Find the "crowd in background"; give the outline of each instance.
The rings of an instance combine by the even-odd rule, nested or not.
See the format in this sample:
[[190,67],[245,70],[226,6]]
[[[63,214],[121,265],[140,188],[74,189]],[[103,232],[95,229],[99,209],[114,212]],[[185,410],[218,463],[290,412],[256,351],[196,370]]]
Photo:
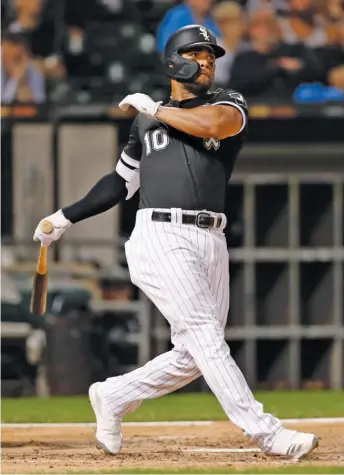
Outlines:
[[187,0],[180,2],[165,0],[70,0],[57,2],[53,0],[3,0],[2,5],[2,55],[1,74],[3,103],[24,102],[42,103],[62,99],[73,100],[73,96],[68,96],[71,90],[85,101],[107,98],[111,101],[125,93],[140,91],[155,94],[156,98],[166,90],[167,83],[161,78],[161,57],[168,37],[180,27],[195,23],[202,24],[211,29],[228,53],[217,62],[216,86],[235,88],[251,99],[289,101],[300,83],[321,83],[338,91],[337,99],[344,91],[344,0]]

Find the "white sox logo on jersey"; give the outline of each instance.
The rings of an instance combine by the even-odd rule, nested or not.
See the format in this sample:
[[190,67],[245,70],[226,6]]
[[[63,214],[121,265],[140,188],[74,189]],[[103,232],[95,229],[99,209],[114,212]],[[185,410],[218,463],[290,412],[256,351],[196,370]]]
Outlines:
[[220,146],[220,140],[215,138],[211,138],[207,139],[204,139],[203,142],[204,146],[209,150],[212,148],[214,148],[214,150],[218,150]]
[[207,28],[201,27],[199,29],[200,33],[204,38],[206,41],[210,41],[210,38],[208,33],[206,29]]
[[234,100],[237,105],[247,108],[247,104],[244,98],[240,93],[235,92],[231,92],[227,94]]

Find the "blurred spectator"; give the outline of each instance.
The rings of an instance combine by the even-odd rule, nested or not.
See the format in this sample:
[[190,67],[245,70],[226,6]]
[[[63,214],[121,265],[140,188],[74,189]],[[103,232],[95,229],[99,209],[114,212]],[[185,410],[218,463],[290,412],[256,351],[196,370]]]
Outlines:
[[248,96],[267,99],[273,98],[283,100],[290,98],[296,87],[302,82],[312,82],[319,79],[319,66],[315,54],[302,44],[289,45],[280,41],[280,34],[278,22],[272,10],[258,10],[252,13],[249,22],[248,33],[252,50],[237,55],[232,67],[232,75],[230,86]]
[[341,65],[331,69],[328,74],[328,83],[332,86],[333,86],[344,91],[344,66],[343,64]]
[[313,48],[323,47],[335,40],[335,33],[323,15],[318,12],[316,0],[289,0],[289,10],[284,12],[280,17],[280,24],[283,41],[289,44],[296,44],[302,42],[307,46]]
[[342,21],[338,29],[338,44],[324,48],[323,53],[323,59],[325,66],[326,71],[326,75],[325,82],[330,85],[338,88],[344,90],[344,21]]
[[286,10],[288,10],[288,0],[246,0],[244,3],[247,11],[250,13],[258,9],[264,9],[269,8],[273,9],[277,12],[282,12]]
[[2,41],[1,76],[1,99],[3,103],[9,104],[13,102],[28,102],[41,103],[45,101],[45,87],[44,78],[41,72],[34,63],[32,59],[29,47],[23,37],[19,34],[12,33],[8,33],[3,36]]
[[62,61],[56,53],[55,41],[56,35],[55,22],[49,15],[45,15],[45,6],[46,0],[13,0],[13,11],[14,19],[8,24],[8,30],[12,33],[21,33],[27,40],[37,65],[48,79],[59,79],[64,77],[65,73]]
[[327,25],[327,30],[329,33],[329,42],[333,44],[342,44],[342,30],[344,23],[344,0],[327,0],[327,2],[320,2],[318,9],[321,14],[325,20]]
[[329,43],[321,46],[314,49],[323,66],[323,73],[321,81],[327,85],[336,86],[343,89],[344,44],[344,3],[340,0],[327,0],[327,2],[323,2],[319,0],[317,3],[317,10],[322,16],[327,28]]
[[[82,77],[90,76],[91,68],[89,57],[86,46],[87,35],[86,34],[86,28],[89,21],[94,21],[98,15],[98,3],[94,0],[69,0],[65,4],[64,19],[66,23],[66,27],[63,46],[63,54],[64,62],[69,78]],[[109,15],[111,14],[106,10]]]
[[65,2],[65,12],[66,30],[64,46],[64,59],[69,78],[73,80],[68,84],[71,85],[76,80],[75,84],[78,84],[80,79],[83,84],[87,84],[87,78],[94,77],[102,77],[106,74],[105,71],[108,65],[105,64],[109,57],[105,58],[101,49],[96,49],[100,42],[107,46],[107,51],[110,51],[114,37],[121,27],[121,22],[138,23],[136,15],[136,8],[131,0],[69,0]]
[[13,33],[20,33],[25,36],[29,43],[34,56],[46,57],[53,51],[54,45],[54,26],[52,22],[44,17],[44,0],[13,0],[12,5],[12,19],[8,26],[8,30]]
[[85,77],[90,75],[91,69],[89,58],[89,54],[85,50],[85,41],[86,37],[84,29],[83,29],[78,26],[70,26],[67,28],[63,50],[64,62],[69,78],[74,77]]
[[157,47],[159,52],[163,52],[168,39],[175,31],[182,27],[193,24],[199,24],[203,25],[209,29],[218,37],[220,36],[219,30],[210,12],[213,4],[215,0],[186,0],[183,4],[168,10],[158,28],[157,35]]
[[325,17],[326,18],[331,20],[340,21],[344,19],[344,4],[342,0],[327,0],[326,2],[320,1],[318,3],[318,8],[319,10]]
[[215,84],[222,87],[227,87],[230,79],[232,65],[235,57],[238,52],[242,52],[249,47],[243,42],[243,38],[245,31],[245,14],[242,6],[233,1],[225,1],[216,5],[213,10],[213,16],[221,32],[221,38],[218,43],[226,50],[226,55],[220,58],[216,61]]

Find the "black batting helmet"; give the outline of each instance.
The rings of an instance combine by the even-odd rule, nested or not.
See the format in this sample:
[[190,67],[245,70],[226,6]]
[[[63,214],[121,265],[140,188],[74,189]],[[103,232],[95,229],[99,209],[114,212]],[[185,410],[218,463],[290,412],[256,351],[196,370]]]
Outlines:
[[191,82],[196,79],[200,72],[200,65],[195,61],[184,58],[180,54],[193,48],[202,47],[207,47],[212,50],[212,51],[217,59],[225,54],[225,50],[217,44],[216,38],[211,31],[201,25],[191,25],[178,29],[168,40],[165,49],[165,71],[167,76],[181,82]]

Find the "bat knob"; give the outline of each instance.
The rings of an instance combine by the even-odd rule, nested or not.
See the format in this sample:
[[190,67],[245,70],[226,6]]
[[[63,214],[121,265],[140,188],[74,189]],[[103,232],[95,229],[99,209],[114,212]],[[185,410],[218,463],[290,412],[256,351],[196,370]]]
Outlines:
[[54,227],[53,223],[47,220],[44,220],[40,225],[40,229],[43,233],[48,234],[52,233],[54,229]]

